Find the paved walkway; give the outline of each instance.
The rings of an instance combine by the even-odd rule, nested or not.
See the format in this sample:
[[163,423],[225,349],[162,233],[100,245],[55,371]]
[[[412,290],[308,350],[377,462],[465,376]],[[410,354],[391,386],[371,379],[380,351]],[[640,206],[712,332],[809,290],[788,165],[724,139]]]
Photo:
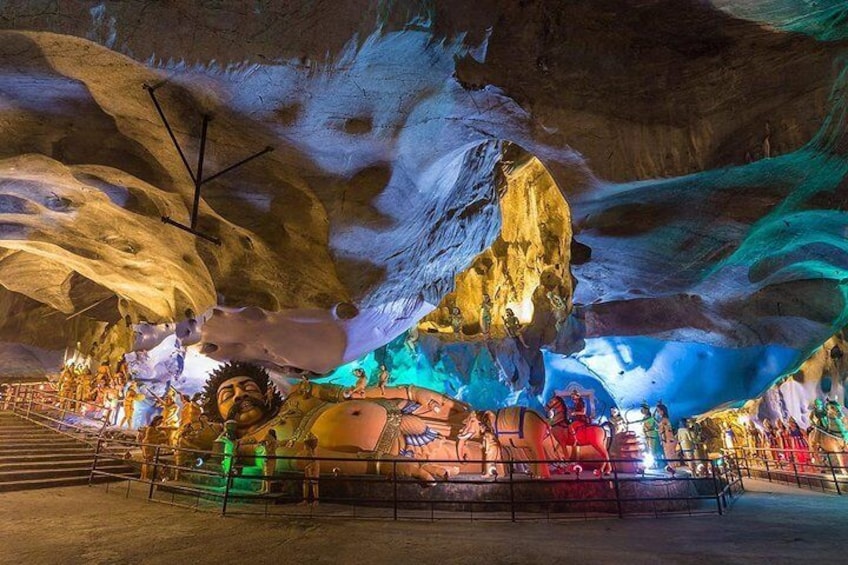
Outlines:
[[270,519],[216,516],[120,496],[117,488],[108,493],[101,487],[74,487],[1,494],[0,563],[21,564],[217,563],[258,565],[263,563],[402,564],[553,564],[564,563],[598,564],[683,563],[767,563],[846,562],[842,529],[848,521],[848,496],[840,497],[746,479],[747,491],[726,516],[594,520],[589,522],[545,523],[440,522],[433,523],[333,520],[322,521]]

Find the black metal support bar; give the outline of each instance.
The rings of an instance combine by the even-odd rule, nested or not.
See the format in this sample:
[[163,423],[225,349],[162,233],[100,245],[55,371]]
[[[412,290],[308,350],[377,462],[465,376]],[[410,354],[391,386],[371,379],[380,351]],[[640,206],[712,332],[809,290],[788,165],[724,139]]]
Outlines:
[[203,181],[203,167],[205,155],[205,149],[207,137],[208,124],[211,118],[205,113],[203,117],[200,144],[198,155],[198,160],[197,171],[195,181],[195,191],[191,216],[191,226],[192,230],[196,230],[196,226],[198,217],[200,197],[201,185]]
[[183,152],[157,99],[155,95],[156,86],[155,88],[144,83],[143,87],[149,94],[159,114],[174,145],[177,150],[186,169],[193,182],[197,182],[194,174]]
[[176,227],[219,246],[221,245],[221,241],[219,238],[205,234],[181,223],[177,222],[169,217],[163,215],[162,222]]
[[267,146],[262,150],[233,164],[203,180],[199,182],[199,186],[205,184],[259,157],[274,150],[272,146]]

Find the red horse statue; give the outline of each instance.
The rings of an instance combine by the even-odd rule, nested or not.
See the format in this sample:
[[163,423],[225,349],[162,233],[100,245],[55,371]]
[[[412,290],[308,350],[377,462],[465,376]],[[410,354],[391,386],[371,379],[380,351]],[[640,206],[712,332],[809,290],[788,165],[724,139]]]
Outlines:
[[565,452],[566,460],[577,460],[577,447],[584,446],[591,446],[599,453],[604,461],[600,469],[594,472],[598,475],[602,474],[607,475],[612,471],[612,466],[609,460],[609,449],[612,439],[612,434],[603,426],[591,423],[585,413],[585,409],[580,410],[584,403],[578,394],[575,399],[575,405],[574,417],[569,420],[567,404],[562,397],[555,396],[550,399],[547,405],[552,434]]

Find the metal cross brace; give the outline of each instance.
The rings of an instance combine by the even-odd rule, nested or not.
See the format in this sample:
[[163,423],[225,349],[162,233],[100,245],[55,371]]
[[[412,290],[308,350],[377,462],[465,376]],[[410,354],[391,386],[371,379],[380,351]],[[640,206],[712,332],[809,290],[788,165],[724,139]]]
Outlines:
[[192,169],[154,93],[162,85],[152,86],[144,84],[143,88],[147,91],[190,177],[194,184],[195,189],[192,209],[189,226],[176,221],[168,216],[162,216],[162,222],[169,224],[210,242],[220,246],[222,241],[218,238],[198,231],[197,226],[201,189],[203,185],[267,153],[273,151],[273,147],[269,146],[229,166],[206,178],[203,177],[203,171],[208,127],[211,117],[204,113],[203,118],[196,174]]

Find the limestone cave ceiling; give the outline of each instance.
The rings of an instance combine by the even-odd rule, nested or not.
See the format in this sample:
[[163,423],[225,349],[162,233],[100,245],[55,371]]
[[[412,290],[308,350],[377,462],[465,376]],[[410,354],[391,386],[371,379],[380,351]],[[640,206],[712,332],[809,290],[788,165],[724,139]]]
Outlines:
[[[0,336],[6,360],[60,350],[122,320],[170,323],[213,309],[199,336],[210,354],[325,372],[389,342],[436,308],[474,261],[497,241],[501,232],[501,195],[522,166],[543,167],[565,199],[573,226],[557,227],[556,241],[572,241],[562,268],[581,321],[585,363],[618,398],[634,402],[651,393],[647,386],[617,386],[611,381],[634,367],[647,373],[663,354],[672,357],[662,390],[696,397],[698,382],[713,379],[713,404],[752,396],[799,363],[845,324],[846,214],[846,34],[848,11],[843,2],[646,0],[434,2],[430,1],[168,2],[128,0],[112,2],[7,2],[0,5]],[[153,85],[191,161],[198,150],[201,115],[210,114],[207,170],[218,170],[267,145],[275,151],[203,187],[198,228],[223,240],[220,248],[160,222],[163,215],[187,222],[194,188],[142,84]],[[695,369],[680,360],[685,355],[732,360]],[[614,349],[618,364],[591,364]],[[356,306],[350,315],[339,315],[338,304]],[[706,374],[734,364],[725,376]],[[559,340],[549,353],[567,352]]]

